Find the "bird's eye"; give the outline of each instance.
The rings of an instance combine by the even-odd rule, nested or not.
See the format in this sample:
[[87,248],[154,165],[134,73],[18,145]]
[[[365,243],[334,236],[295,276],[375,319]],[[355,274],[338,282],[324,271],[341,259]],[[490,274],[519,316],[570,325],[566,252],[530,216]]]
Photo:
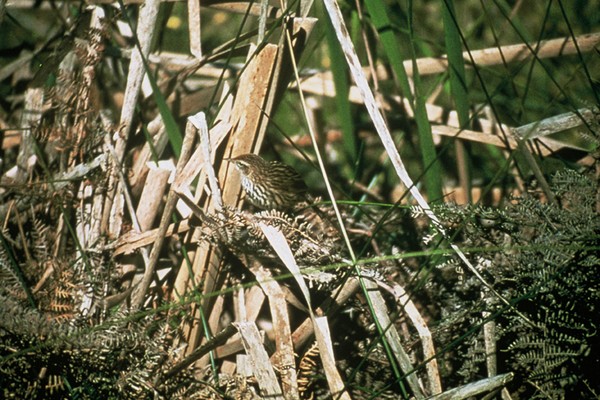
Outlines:
[[248,169],[248,165],[246,163],[240,162],[238,164],[239,169],[243,172],[246,172]]

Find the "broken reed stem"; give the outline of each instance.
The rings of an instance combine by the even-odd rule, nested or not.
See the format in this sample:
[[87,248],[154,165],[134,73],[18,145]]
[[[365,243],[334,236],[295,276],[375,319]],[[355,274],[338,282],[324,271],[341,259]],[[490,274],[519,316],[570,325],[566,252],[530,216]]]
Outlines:
[[215,210],[221,210],[223,207],[223,202],[221,192],[212,163],[212,158],[211,156],[213,148],[211,144],[209,132],[206,121],[205,113],[201,112],[196,115],[194,119],[197,123],[196,127],[198,128],[201,140],[200,144],[204,160],[204,167],[210,187]]
[[[151,282],[154,275],[155,268],[157,263],[162,245],[166,237],[166,235],[178,197],[175,193],[172,187],[168,195],[167,200],[155,241],[154,245],[150,254],[149,261],[141,281],[138,287],[133,293],[131,309],[136,310],[140,309],[142,305]],[[190,122],[186,127],[185,136],[182,146],[181,155],[176,168],[176,177],[180,174],[191,156],[193,143],[195,135],[195,130]]]

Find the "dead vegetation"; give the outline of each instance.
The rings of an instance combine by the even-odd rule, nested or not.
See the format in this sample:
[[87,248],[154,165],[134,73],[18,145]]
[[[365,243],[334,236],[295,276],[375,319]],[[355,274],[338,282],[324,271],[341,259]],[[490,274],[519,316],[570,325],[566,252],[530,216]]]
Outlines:
[[[256,31],[205,53],[200,45],[200,9],[193,0],[188,5],[190,56],[152,52],[161,1],[147,1],[143,8],[128,0],[125,8],[108,6],[108,1],[91,1],[89,6],[68,2],[47,2],[57,20],[46,40],[0,67],[0,78],[11,81],[12,92],[2,99],[2,174],[0,185],[2,227],[0,311],[0,384],[5,398],[303,398],[464,398],[491,393],[503,398],[516,398],[527,384],[554,398],[572,380],[589,383],[580,375],[555,376],[553,352],[532,354],[527,347],[539,339],[536,329],[574,327],[569,337],[571,359],[588,361],[599,351],[585,340],[594,329],[593,312],[567,295],[573,287],[595,287],[594,273],[576,276],[572,265],[593,267],[599,227],[597,174],[558,175],[553,183],[531,166],[540,186],[530,196],[512,200],[513,208],[491,209],[476,206],[431,208],[408,174],[381,113],[401,107],[408,121],[416,117],[400,96],[372,97],[366,78],[385,79],[386,71],[354,69],[349,101],[367,105],[376,131],[368,133],[366,150],[378,164],[388,157],[403,185],[367,187],[365,182],[352,182],[365,199],[347,204],[318,200],[318,214],[310,207],[293,212],[259,211],[243,205],[239,176],[223,158],[260,151],[271,119],[287,90],[310,96],[335,96],[330,72],[298,76],[297,62],[308,47],[317,20],[273,6],[244,5],[243,13],[258,16]],[[542,157],[567,148],[578,153],[576,163],[592,171],[598,168],[597,154],[581,145],[547,137],[558,131],[583,128],[597,144],[597,112],[593,106],[514,128],[479,113],[472,129],[459,129],[458,115],[430,102],[425,106],[433,135],[454,137],[526,153],[537,145]],[[548,306],[543,324],[529,302],[514,299],[546,292],[527,281],[537,280],[557,286],[567,308],[572,306],[591,319],[564,316],[564,309]],[[572,39],[541,42],[536,57],[552,57],[594,50],[600,41],[600,33]],[[530,55],[527,44],[469,54],[470,62],[482,66],[519,61]],[[447,69],[447,59],[440,57],[407,62],[407,73],[416,65],[422,74],[437,74]],[[539,240],[538,256],[556,268],[537,278],[534,263],[522,247]],[[289,143],[265,146],[296,158],[304,139],[294,136]],[[314,149],[326,149],[335,133],[312,128]],[[553,376],[552,382],[522,372],[527,362]],[[472,195],[468,187],[447,188],[461,204]],[[552,242],[552,230],[569,235],[571,247]],[[510,365],[498,351],[524,348]],[[522,196],[527,185],[518,181],[510,190]],[[513,275],[512,269],[526,261],[533,267]],[[339,196],[339,187],[321,193],[330,200]],[[563,343],[550,334],[546,338],[558,351]],[[237,5],[210,4],[235,14]],[[509,196],[492,198],[491,204],[505,203]],[[572,277],[556,283],[567,269]],[[598,297],[589,294],[588,303],[597,305]],[[11,5],[1,4],[1,11],[12,13]],[[307,120],[317,117],[302,106]],[[390,203],[376,208],[369,200]],[[541,222],[523,222],[532,214]],[[44,61],[34,70],[32,59]],[[137,35],[127,36],[132,25]]]

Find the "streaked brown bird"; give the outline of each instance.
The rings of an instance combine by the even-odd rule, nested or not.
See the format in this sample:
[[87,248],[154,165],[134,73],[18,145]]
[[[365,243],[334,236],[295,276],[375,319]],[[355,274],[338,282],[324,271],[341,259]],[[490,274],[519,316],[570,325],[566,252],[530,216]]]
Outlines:
[[307,199],[307,187],[303,179],[292,167],[276,161],[267,161],[255,154],[245,154],[234,158],[226,159],[235,165],[241,174],[242,185],[250,202],[257,207],[262,209],[269,210],[273,209],[284,210],[293,208],[300,202]]

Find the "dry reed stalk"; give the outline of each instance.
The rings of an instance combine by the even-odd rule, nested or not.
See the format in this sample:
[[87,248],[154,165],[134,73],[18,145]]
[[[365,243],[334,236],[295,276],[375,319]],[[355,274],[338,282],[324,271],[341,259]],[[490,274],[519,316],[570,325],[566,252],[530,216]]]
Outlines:
[[234,324],[242,337],[245,350],[252,365],[252,371],[261,389],[261,395],[270,399],[284,399],[283,392],[278,382],[278,380],[268,355],[262,344],[261,336],[254,322],[236,322]]
[[281,382],[285,399],[295,399],[299,396],[298,391],[297,372],[295,366],[294,350],[291,333],[290,321],[284,292],[277,281],[273,279],[272,274],[258,263],[256,261],[251,269],[264,292],[268,297],[272,320],[276,346],[276,353],[271,357],[280,372]]
[[[266,45],[249,60],[246,68],[240,77],[237,93],[228,122],[234,128],[225,146],[225,154],[230,155],[241,154],[256,151],[262,142],[262,136],[258,136],[260,124],[263,118],[263,109],[266,97],[271,87],[271,81],[278,51],[277,46],[271,45]],[[220,272],[221,260],[220,252],[202,241],[193,255],[192,273],[193,278],[188,275],[188,267],[184,264],[181,268],[175,283],[176,292],[178,296],[184,295],[189,290],[196,290],[197,282],[203,282],[202,294],[206,295],[220,290],[224,280]],[[200,323],[183,326],[185,340],[188,344],[187,353],[191,352],[199,344],[208,339],[210,335],[216,331],[218,322],[222,311],[219,307],[214,307],[214,300],[207,295],[199,305],[193,305],[195,321],[201,321],[201,313],[208,316],[208,325],[209,333],[205,332]],[[240,197],[240,187],[238,174],[229,174],[229,164],[223,164],[217,173],[224,192],[222,194],[224,204],[236,204]],[[206,357],[199,362],[199,366],[206,365]],[[214,208],[208,204],[205,209],[209,211]],[[202,312],[196,307],[202,307]]]
[[[538,59],[551,58],[569,55],[577,54],[578,50],[582,53],[593,51],[596,46],[600,43],[600,33],[586,34],[580,35],[575,38],[577,42],[577,48],[571,37],[567,37],[541,41],[538,43],[529,43],[501,46],[472,51],[463,53],[463,57],[468,66],[471,62],[479,67],[485,66],[502,65],[519,61],[534,57]],[[448,70],[448,63],[446,55],[439,57],[432,57],[417,59],[416,63],[420,75],[444,73]],[[408,75],[413,75],[413,67],[412,60],[407,60],[404,65]]]
[[158,214],[161,204],[163,195],[167,187],[169,177],[174,167],[172,163],[170,168],[161,163],[154,163],[150,167],[149,172],[140,197],[140,201],[136,210],[136,214],[139,222],[141,232],[144,232],[151,228],[153,222]]
[[116,158],[113,162],[113,172],[110,177],[109,186],[112,190],[107,194],[102,219],[102,229],[110,238],[117,238],[122,228],[123,210],[123,198],[122,193],[124,188],[118,177],[117,171],[122,170],[126,146],[129,140],[135,109],[138,100],[145,69],[143,58],[147,58],[155,32],[157,32],[156,25],[160,0],[149,0],[141,9],[138,21],[137,32],[140,47],[134,48],[129,68],[121,115],[116,136],[115,148]]
[[394,284],[393,291],[397,298],[397,303],[401,305],[417,331],[421,340],[424,358],[426,360],[426,365],[429,387],[429,394],[434,395],[442,392],[442,387],[432,335],[427,325],[425,320],[421,315],[416,306],[405,291],[403,287],[398,284]]

